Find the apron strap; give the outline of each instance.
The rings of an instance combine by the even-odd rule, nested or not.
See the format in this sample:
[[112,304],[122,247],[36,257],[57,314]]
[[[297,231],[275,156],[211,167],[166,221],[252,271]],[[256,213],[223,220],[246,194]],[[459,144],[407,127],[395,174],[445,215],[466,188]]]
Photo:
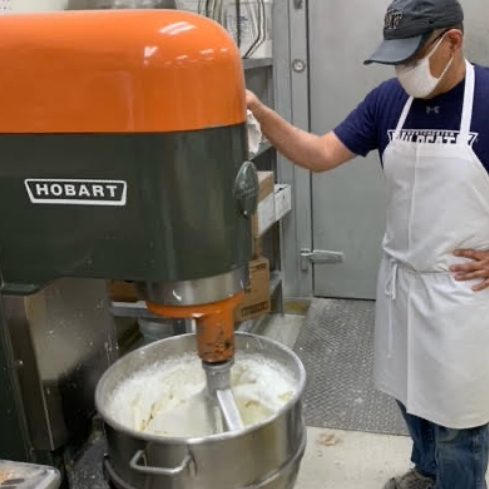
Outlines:
[[475,88],[475,70],[473,65],[466,60],[466,74],[465,89],[460,132],[461,141],[469,141],[469,138],[471,126],[473,111]]
[[392,358],[393,348],[394,327],[393,320],[393,303],[397,297],[397,289],[398,275],[400,263],[393,259],[389,259],[389,266],[390,268],[389,273],[389,277],[387,280],[385,288],[385,293],[388,298],[388,345],[387,356],[389,359]]
[[413,97],[409,97],[404,107],[399,120],[398,123],[397,127],[394,134],[394,140],[399,139],[400,133],[404,126],[412,105],[414,100],[414,98]]
[[[460,134],[461,140],[467,142],[469,141],[473,110],[475,90],[475,70],[473,65],[466,60],[466,77],[464,98],[461,123]],[[407,101],[404,107],[397,125],[394,136],[394,139],[399,139],[400,133],[404,126],[414,100],[411,96]]]

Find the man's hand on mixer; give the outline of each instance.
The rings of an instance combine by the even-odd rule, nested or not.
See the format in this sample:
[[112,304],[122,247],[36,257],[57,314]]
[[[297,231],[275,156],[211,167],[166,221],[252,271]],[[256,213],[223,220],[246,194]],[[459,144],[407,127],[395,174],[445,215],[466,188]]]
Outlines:
[[246,90],[246,105],[261,125],[262,132],[273,145],[287,158],[299,166],[315,172],[322,172],[330,170],[350,160],[355,156],[340,140],[333,131],[321,137],[304,131],[290,124],[278,114],[263,103],[259,99],[253,92]]
[[250,90],[246,90],[246,102],[247,108],[253,112],[258,108],[261,103],[261,102],[257,96],[251,91]]

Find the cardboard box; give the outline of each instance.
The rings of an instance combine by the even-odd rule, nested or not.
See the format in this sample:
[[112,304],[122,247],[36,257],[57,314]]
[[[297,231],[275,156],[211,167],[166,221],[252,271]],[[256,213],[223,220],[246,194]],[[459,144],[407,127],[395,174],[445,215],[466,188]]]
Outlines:
[[292,190],[290,185],[279,184],[275,186],[274,194],[275,196],[275,216],[276,222],[280,220],[287,214],[292,210]]
[[276,222],[275,215],[275,197],[273,192],[258,204],[258,208],[256,213],[252,219],[252,227],[253,237],[256,238],[261,236]]
[[133,283],[122,281],[111,281],[109,284],[109,295],[110,299],[114,302],[137,302],[141,299],[139,293],[135,284]]
[[254,259],[260,257],[263,253],[263,245],[262,238],[260,237],[253,237],[252,240],[252,258]]
[[249,266],[250,274],[250,283],[249,287],[245,292],[245,296],[244,300],[235,312],[235,321],[240,322],[255,319],[270,312],[271,310],[270,285],[270,268],[268,258],[260,257],[250,262]]
[[275,177],[273,172],[258,172],[259,187],[258,206],[256,214],[252,218],[252,235],[254,239],[262,235],[274,223],[275,217],[274,181]]
[[275,178],[274,172],[264,171],[260,171],[256,173],[258,174],[259,187],[258,202],[262,201],[267,197],[274,192]]
[[253,244],[254,256],[256,256],[260,251],[259,241],[261,236],[273,225],[291,211],[292,207],[292,190],[290,185],[278,184],[274,186],[274,194],[269,194],[259,203],[257,212],[252,221]]

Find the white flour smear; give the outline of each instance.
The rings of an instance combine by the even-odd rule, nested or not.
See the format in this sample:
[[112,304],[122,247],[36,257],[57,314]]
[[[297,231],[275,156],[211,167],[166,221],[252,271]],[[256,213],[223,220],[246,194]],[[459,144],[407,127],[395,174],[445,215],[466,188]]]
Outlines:
[[[189,354],[156,364],[138,372],[125,380],[118,386],[108,404],[109,416],[125,427],[144,433],[169,437],[203,437],[213,434],[212,425],[207,409],[205,373],[197,355]],[[289,372],[279,363],[258,355],[241,353],[236,356],[231,375],[232,390],[244,424],[248,426],[264,421],[271,417],[293,398],[298,385]]]

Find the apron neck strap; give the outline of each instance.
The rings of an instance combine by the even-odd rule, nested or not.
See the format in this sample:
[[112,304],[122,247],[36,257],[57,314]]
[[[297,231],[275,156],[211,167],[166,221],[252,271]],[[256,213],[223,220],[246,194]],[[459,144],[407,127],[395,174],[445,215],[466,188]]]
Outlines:
[[398,123],[395,133],[395,139],[399,138],[400,133],[404,126],[412,105],[414,100],[414,98],[413,97],[409,97],[404,107],[399,120]]
[[470,133],[473,111],[475,88],[475,70],[473,65],[466,60],[466,72],[465,89],[461,123],[460,134],[461,138],[466,138],[467,141]]

